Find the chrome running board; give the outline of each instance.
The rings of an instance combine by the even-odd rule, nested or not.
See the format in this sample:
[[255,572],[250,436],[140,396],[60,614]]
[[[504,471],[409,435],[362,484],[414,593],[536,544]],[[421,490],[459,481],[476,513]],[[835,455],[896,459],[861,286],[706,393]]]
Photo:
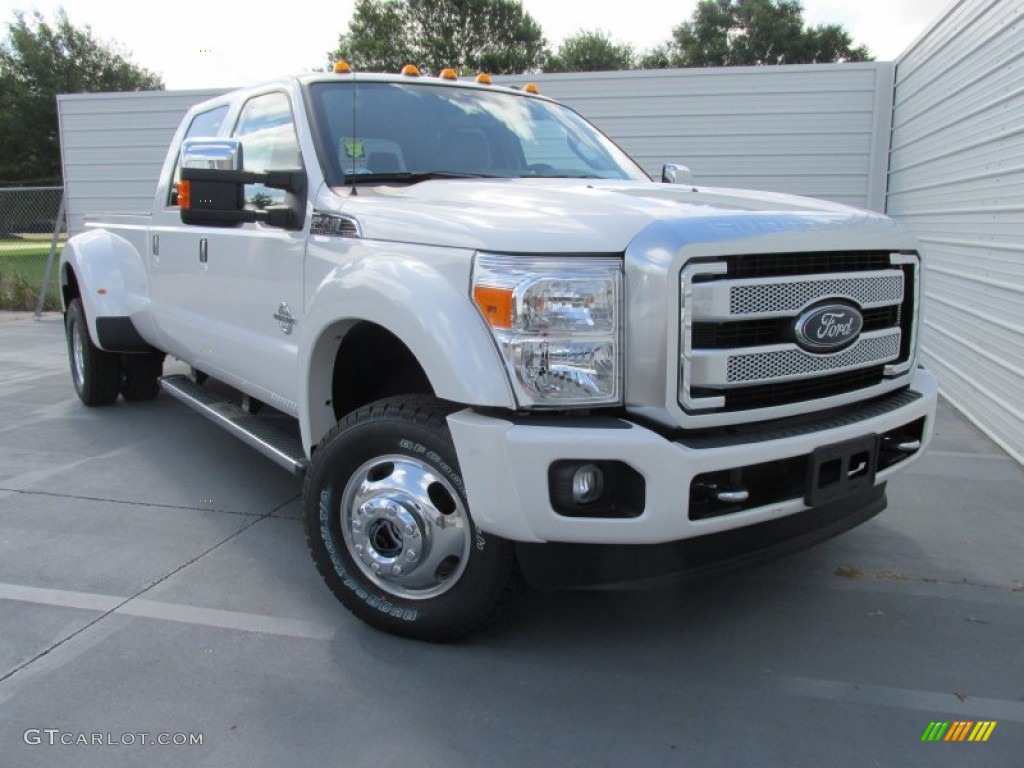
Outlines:
[[171,396],[226,430],[271,460],[298,476],[302,476],[310,465],[298,440],[264,420],[256,417],[236,405],[225,400],[183,375],[172,375],[160,378],[160,387]]

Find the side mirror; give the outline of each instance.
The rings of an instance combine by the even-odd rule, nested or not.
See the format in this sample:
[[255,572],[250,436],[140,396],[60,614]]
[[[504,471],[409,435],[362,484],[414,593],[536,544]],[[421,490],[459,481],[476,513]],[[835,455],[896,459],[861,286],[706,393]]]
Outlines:
[[661,183],[678,184],[691,184],[693,181],[693,176],[691,170],[686,165],[670,164],[664,164],[662,172]]
[[[183,142],[180,155],[180,181],[178,189],[178,202],[181,219],[184,224],[231,226],[239,223],[261,221],[271,226],[289,229],[302,229],[305,211],[306,173],[301,169],[256,173],[243,171],[243,146],[239,139],[189,139]],[[258,209],[246,208],[245,185],[259,184],[286,192],[286,203]]]

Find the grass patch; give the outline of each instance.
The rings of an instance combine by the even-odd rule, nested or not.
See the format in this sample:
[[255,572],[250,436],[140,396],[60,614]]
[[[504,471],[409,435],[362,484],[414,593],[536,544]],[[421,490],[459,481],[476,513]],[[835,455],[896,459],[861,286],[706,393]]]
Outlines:
[[[0,240],[0,310],[34,310],[45,271],[50,248],[49,237],[44,241],[34,240],[6,239]],[[58,247],[50,277],[50,281],[44,306],[45,310],[60,310],[59,291],[59,281],[57,277],[57,261],[60,251]]]

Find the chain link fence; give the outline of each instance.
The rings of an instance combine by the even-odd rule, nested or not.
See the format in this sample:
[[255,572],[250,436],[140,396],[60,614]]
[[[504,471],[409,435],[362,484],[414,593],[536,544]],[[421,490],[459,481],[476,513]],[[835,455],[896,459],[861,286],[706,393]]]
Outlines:
[[[62,204],[63,189],[59,186],[0,187],[0,310],[56,310],[60,308],[58,281],[56,277],[57,258],[67,236]],[[56,229],[57,237],[52,262],[50,256]],[[41,304],[39,300],[45,284],[45,293]],[[48,266],[51,273],[47,281]]]

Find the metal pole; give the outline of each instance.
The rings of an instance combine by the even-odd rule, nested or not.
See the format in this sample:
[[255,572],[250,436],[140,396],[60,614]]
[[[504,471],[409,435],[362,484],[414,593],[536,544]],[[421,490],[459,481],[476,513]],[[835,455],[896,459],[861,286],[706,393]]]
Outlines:
[[63,193],[58,212],[51,242],[51,245],[37,304],[35,310],[34,317],[35,321],[40,319],[43,306],[48,288],[49,279],[65,214],[66,197]]

